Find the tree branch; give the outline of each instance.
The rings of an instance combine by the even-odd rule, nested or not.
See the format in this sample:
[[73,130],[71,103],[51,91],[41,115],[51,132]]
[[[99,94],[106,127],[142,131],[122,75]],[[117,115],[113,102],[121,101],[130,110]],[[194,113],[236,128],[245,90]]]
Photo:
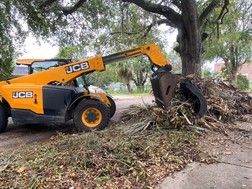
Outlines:
[[111,32],[110,35],[121,34],[123,33],[128,35],[132,35],[139,34],[139,32],[129,32],[120,31],[116,32]]
[[165,19],[160,19],[162,20],[155,21],[148,26],[142,37],[143,38],[145,38],[148,34],[152,28],[152,27],[156,25],[167,24],[172,27],[176,27],[171,23],[168,21],[170,20]]
[[144,85],[145,84],[148,77],[148,73],[146,71],[146,73],[143,80],[142,84]]
[[219,7],[220,1],[221,0],[212,0],[212,1],[206,8],[202,13],[199,18],[200,27],[201,26],[202,26],[213,11],[218,5]]
[[242,65],[248,62],[249,60],[249,58],[245,58],[245,59],[242,63]]
[[182,7],[181,6],[181,2],[178,0],[173,0],[172,3],[173,4],[174,4],[180,11]]
[[46,7],[51,5],[52,4],[58,0],[45,0],[39,7],[39,9],[42,9]]
[[70,8],[66,8],[62,9],[64,15],[66,16],[73,13],[73,12],[77,11],[77,9],[81,7],[86,1],[87,0],[79,0],[74,6]]
[[151,3],[145,0],[122,0],[123,2],[127,2],[132,3],[140,7],[146,11],[154,13],[165,16],[174,26],[179,27],[180,27],[182,20],[182,16],[171,8],[167,6]]
[[[148,26],[147,27],[147,28],[144,32],[142,36],[142,38],[145,38],[148,34],[152,28],[153,27],[156,25],[166,24],[170,25],[172,24],[168,21],[170,20],[164,19],[160,19],[162,20],[154,21]],[[122,31],[119,31],[115,32],[111,32],[110,35],[120,34],[122,33],[128,35],[135,35],[141,33],[140,31],[138,32],[128,32]]]
[[[229,12],[228,6],[229,4],[229,0],[225,0],[224,3],[224,4],[220,13],[216,21],[217,23],[221,23],[222,24],[223,23],[223,19],[225,15]],[[223,12],[226,11],[225,13]]]

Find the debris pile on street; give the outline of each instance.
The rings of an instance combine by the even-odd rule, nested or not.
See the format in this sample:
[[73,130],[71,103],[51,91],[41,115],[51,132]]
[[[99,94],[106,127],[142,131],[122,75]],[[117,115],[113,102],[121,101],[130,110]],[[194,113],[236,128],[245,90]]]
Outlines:
[[[224,128],[223,123],[232,123],[239,120],[248,121],[246,115],[252,113],[252,97],[245,93],[241,92],[233,87],[234,86],[226,84],[223,82],[218,82],[213,79],[207,79],[203,80],[192,78],[191,79],[198,87],[201,90],[207,101],[208,109],[207,114],[202,118],[197,118],[193,112],[193,106],[194,102],[187,101],[181,94],[178,87],[172,100],[169,108],[165,110],[158,108],[154,105],[132,106],[127,110],[123,114],[122,120],[125,122],[131,121],[136,123],[125,132],[134,133],[151,127],[149,126],[157,126],[153,128],[172,129],[176,129],[180,130],[186,128],[201,130],[211,130],[223,132],[228,128]],[[225,124],[226,127],[229,124]]]
[[[252,113],[251,104],[252,98],[226,86],[224,83],[216,83],[212,80],[196,80],[194,81],[203,92],[206,97],[208,104],[208,111],[206,116],[200,119],[195,116],[193,112],[192,103],[185,100],[183,96],[177,91],[169,109],[164,110],[153,105],[134,106],[122,114],[125,124],[118,124],[102,131],[94,131],[89,133],[75,134],[71,135],[61,134],[54,136],[47,142],[25,146],[21,150],[0,157],[0,182],[1,188],[110,188],[155,188],[165,177],[170,176],[175,172],[183,169],[188,164],[194,161],[208,163],[216,162],[216,156],[209,153],[209,149],[202,148],[199,144],[200,137],[204,138],[207,133],[197,132],[191,132],[188,128],[198,131],[203,131],[208,129],[220,131],[224,131],[227,124],[222,123],[230,122],[240,119],[246,114]],[[169,132],[164,132],[164,129],[169,129]]]
[[183,169],[189,163],[194,161],[207,162],[211,162],[213,158],[199,148],[198,144],[197,133],[189,131],[164,133],[156,131],[150,133],[146,129],[144,136],[148,136],[148,140],[140,135],[133,137],[123,133],[120,128],[115,127],[101,131],[96,131],[88,133],[69,135],[60,134],[51,138],[52,139],[42,144],[24,146],[22,150],[0,157],[0,184],[1,188],[85,188],[89,189],[94,188],[102,188],[106,189],[117,188],[154,188],[165,177],[175,172]]

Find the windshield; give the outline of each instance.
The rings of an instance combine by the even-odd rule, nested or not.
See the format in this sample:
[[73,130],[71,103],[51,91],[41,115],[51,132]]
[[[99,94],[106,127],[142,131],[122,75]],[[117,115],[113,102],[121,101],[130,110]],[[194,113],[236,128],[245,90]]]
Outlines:
[[48,62],[34,62],[31,67],[32,69],[32,73],[34,73],[49,69],[51,67],[55,67],[57,65],[57,61],[50,61]]
[[66,61],[54,60],[49,60],[51,61],[47,60],[49,61],[38,62],[34,62],[31,66],[31,73],[34,73],[49,69],[53,67],[56,67],[66,64]]

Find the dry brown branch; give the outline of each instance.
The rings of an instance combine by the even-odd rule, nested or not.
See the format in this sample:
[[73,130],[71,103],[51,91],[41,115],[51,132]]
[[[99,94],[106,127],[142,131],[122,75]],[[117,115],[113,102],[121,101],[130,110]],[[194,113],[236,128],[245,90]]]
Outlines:
[[123,113],[123,121],[126,122],[130,120],[136,122],[131,129],[132,129],[133,133],[148,129],[154,129],[158,128],[165,129],[183,129],[195,127],[198,130],[199,127],[209,129],[215,131],[221,132],[225,132],[226,128],[222,127],[223,123],[231,123],[238,120],[245,120],[244,115],[252,113],[252,97],[246,94],[241,93],[236,89],[229,85],[222,82],[217,84],[214,80],[205,80],[195,79],[193,75],[191,75],[190,78],[198,87],[202,92],[206,98],[208,105],[208,109],[207,114],[204,118],[198,119],[195,116],[193,112],[193,106],[192,102],[186,101],[184,97],[180,94],[179,90],[177,90],[174,97],[171,102],[171,106],[166,110],[161,109],[153,105],[145,105],[144,107],[138,106],[133,106],[128,110]]

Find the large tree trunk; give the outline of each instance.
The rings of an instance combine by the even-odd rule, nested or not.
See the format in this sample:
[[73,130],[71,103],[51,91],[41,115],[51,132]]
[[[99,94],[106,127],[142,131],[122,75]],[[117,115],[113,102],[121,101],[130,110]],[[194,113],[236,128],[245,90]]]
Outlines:
[[148,77],[148,73],[143,69],[140,70],[136,71],[135,72],[135,77],[132,77],[133,82],[134,82],[137,87],[137,91],[139,92],[143,92],[144,90],[144,86]]
[[226,73],[228,77],[229,82],[234,86],[237,87],[237,82],[238,72],[242,64],[240,64],[237,57],[238,52],[238,48],[233,45],[232,44],[229,48],[228,54],[226,57],[225,55],[221,58],[223,59],[225,63],[225,67]]
[[132,93],[132,89],[130,83],[126,83],[127,89],[129,93]]
[[178,38],[180,48],[179,52],[181,57],[182,63],[182,74],[186,76],[187,75],[191,74],[195,74],[196,76],[201,77],[201,51],[200,47],[201,39],[198,39],[198,44],[194,44],[196,43],[188,37],[188,35],[183,32],[182,31],[179,35],[179,40]]
[[[201,28],[214,10],[217,8],[221,1],[219,0],[211,0],[206,8],[202,10],[200,15],[198,14],[197,9],[196,0],[174,0],[170,1],[171,6],[162,5],[162,3],[154,4],[153,1],[143,0],[123,0],[123,2],[131,2],[147,11],[164,16],[166,20],[161,19],[153,24],[158,24],[165,23],[170,26],[178,29],[179,33],[178,37],[179,47],[175,50],[180,53],[182,62],[182,73],[185,75],[191,74],[195,74],[196,76],[201,77],[201,65],[202,45]],[[176,7],[180,11],[177,11],[170,7]],[[203,40],[207,37],[206,35]]]
[[230,83],[235,87],[237,87],[237,73],[235,73],[229,76],[231,77],[228,79],[230,79]]
[[199,77],[201,77],[201,61],[202,49],[201,30],[200,26],[196,7],[195,2],[194,0],[187,0],[181,2],[182,8],[183,28],[179,29],[178,39],[179,45],[179,52],[181,56],[182,64],[182,73],[183,75],[194,74]]
[[237,87],[237,77],[239,68],[239,64],[237,58],[236,59],[238,52],[238,48],[233,45],[231,45],[230,49],[229,47],[230,55],[230,59],[231,67],[230,74],[230,78],[229,78],[232,85],[236,87]]
[[225,67],[228,79],[229,82],[235,87],[237,87],[237,83],[238,71],[239,68],[235,66],[235,64],[231,62],[230,63],[227,59],[227,61],[225,61]]
[[144,85],[139,84],[138,86],[137,84],[137,92],[144,92]]

